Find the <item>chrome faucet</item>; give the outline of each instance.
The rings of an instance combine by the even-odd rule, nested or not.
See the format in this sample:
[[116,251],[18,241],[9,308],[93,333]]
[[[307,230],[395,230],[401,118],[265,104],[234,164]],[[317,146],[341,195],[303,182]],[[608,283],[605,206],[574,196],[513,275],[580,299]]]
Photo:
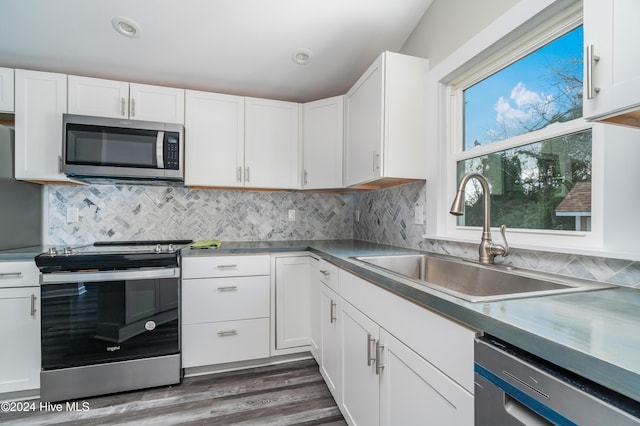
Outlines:
[[492,243],[490,229],[490,192],[489,185],[485,177],[478,173],[467,173],[460,180],[455,198],[450,209],[450,214],[457,216],[463,215],[464,191],[466,185],[469,180],[474,178],[480,182],[483,192],[483,206],[484,214],[482,238],[479,248],[479,262],[482,264],[493,264],[495,255],[499,255],[505,257],[509,254],[509,247],[506,238],[506,226],[503,224],[500,228],[504,244]]

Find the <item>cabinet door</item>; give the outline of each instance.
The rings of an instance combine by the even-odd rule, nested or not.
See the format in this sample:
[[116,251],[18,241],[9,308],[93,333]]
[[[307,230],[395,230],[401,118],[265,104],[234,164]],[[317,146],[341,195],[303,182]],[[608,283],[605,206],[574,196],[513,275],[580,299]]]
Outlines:
[[3,349],[0,353],[0,393],[9,392],[14,392],[39,388],[40,362],[40,287],[27,287],[25,288],[10,288],[0,289],[0,337]]
[[7,112],[14,112],[14,70],[10,68],[0,68],[0,111]]
[[346,127],[345,172],[344,181],[345,187],[373,180],[381,176],[383,136],[383,121],[384,73],[383,62],[384,56],[380,56],[350,90],[346,95]]
[[63,74],[49,73],[24,70],[15,70],[15,178],[22,180],[53,181],[70,181],[60,170],[62,150],[62,114],[67,111],[67,76]]
[[342,374],[341,406],[348,423],[354,425],[361,425],[374,426],[379,424],[379,376],[376,370],[376,343],[379,338],[379,329],[378,325],[358,310],[343,300],[341,311],[342,324],[341,329],[341,352]]
[[380,376],[380,424],[392,426],[397,425],[422,425],[426,424],[472,426],[474,419],[473,413],[474,405],[473,396],[385,330],[381,330],[381,335],[380,339],[384,347],[381,357],[381,362],[384,367]]
[[185,118],[185,126],[187,130],[185,134],[185,184],[189,186],[209,186],[242,187],[244,172],[244,97],[187,90],[186,95]]
[[320,371],[325,381],[335,400],[340,403],[341,382],[340,377],[341,372],[340,361],[340,325],[342,320],[340,311],[341,301],[338,294],[325,285],[320,284],[320,289],[320,325],[321,329],[320,358],[321,358]]
[[303,104],[303,156],[304,160],[303,189],[338,188],[342,187],[344,124],[344,95],[331,98]]
[[298,257],[285,257],[276,259],[275,274],[276,308],[275,316],[276,326],[276,349],[284,349],[309,345],[310,323],[310,264],[308,255]]
[[125,82],[69,75],[68,78],[68,113],[74,114],[118,118],[128,118],[129,104],[129,83]]
[[322,302],[320,290],[322,285],[319,278],[319,260],[311,258],[310,263],[310,290],[309,294],[310,298],[309,315],[310,313],[310,326],[309,339],[310,351],[320,366],[321,364],[321,325],[321,304]]
[[129,117],[132,119],[150,121],[174,123],[184,124],[185,117],[184,113],[185,91],[181,89],[132,83],[131,82],[130,89]]
[[[598,60],[590,62],[585,54],[585,78],[583,112],[584,118],[596,118],[609,115],[621,110],[640,107],[640,60],[638,56],[637,41],[640,37],[640,27],[636,21],[640,13],[640,3],[636,0],[584,0],[584,39],[587,51],[591,49]],[[593,87],[600,91],[589,93],[589,68],[591,66]],[[640,118],[636,113],[636,127],[640,122]]]
[[299,170],[299,104],[290,102],[251,98],[245,98],[245,186],[260,188],[290,188],[295,189],[300,187]]

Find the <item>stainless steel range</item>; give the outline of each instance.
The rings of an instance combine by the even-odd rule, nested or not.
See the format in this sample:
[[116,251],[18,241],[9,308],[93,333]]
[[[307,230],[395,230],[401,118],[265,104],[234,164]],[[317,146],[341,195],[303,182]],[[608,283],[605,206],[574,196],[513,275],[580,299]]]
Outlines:
[[89,246],[54,248],[35,257],[35,261],[41,272],[42,361],[41,380],[41,400],[46,401],[57,401],[176,383],[180,382],[180,302],[180,249],[191,240],[163,241],[99,242]]

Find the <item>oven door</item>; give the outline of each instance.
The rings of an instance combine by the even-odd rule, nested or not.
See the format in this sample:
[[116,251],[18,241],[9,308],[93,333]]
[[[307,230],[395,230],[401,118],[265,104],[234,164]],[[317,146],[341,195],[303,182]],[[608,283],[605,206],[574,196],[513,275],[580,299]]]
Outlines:
[[179,353],[179,292],[180,268],[161,268],[157,269],[91,272],[50,273],[41,275],[41,305],[42,325],[41,338],[43,371],[162,356]]

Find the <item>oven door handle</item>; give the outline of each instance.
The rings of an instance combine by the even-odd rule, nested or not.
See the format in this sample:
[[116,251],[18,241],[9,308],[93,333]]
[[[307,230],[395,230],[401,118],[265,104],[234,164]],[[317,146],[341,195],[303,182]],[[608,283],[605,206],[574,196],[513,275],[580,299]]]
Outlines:
[[81,272],[66,272],[44,273],[40,273],[40,284],[58,284],[84,282],[119,281],[126,280],[146,279],[167,278],[175,278],[180,277],[180,268],[157,268],[155,269],[127,270],[117,271]]

